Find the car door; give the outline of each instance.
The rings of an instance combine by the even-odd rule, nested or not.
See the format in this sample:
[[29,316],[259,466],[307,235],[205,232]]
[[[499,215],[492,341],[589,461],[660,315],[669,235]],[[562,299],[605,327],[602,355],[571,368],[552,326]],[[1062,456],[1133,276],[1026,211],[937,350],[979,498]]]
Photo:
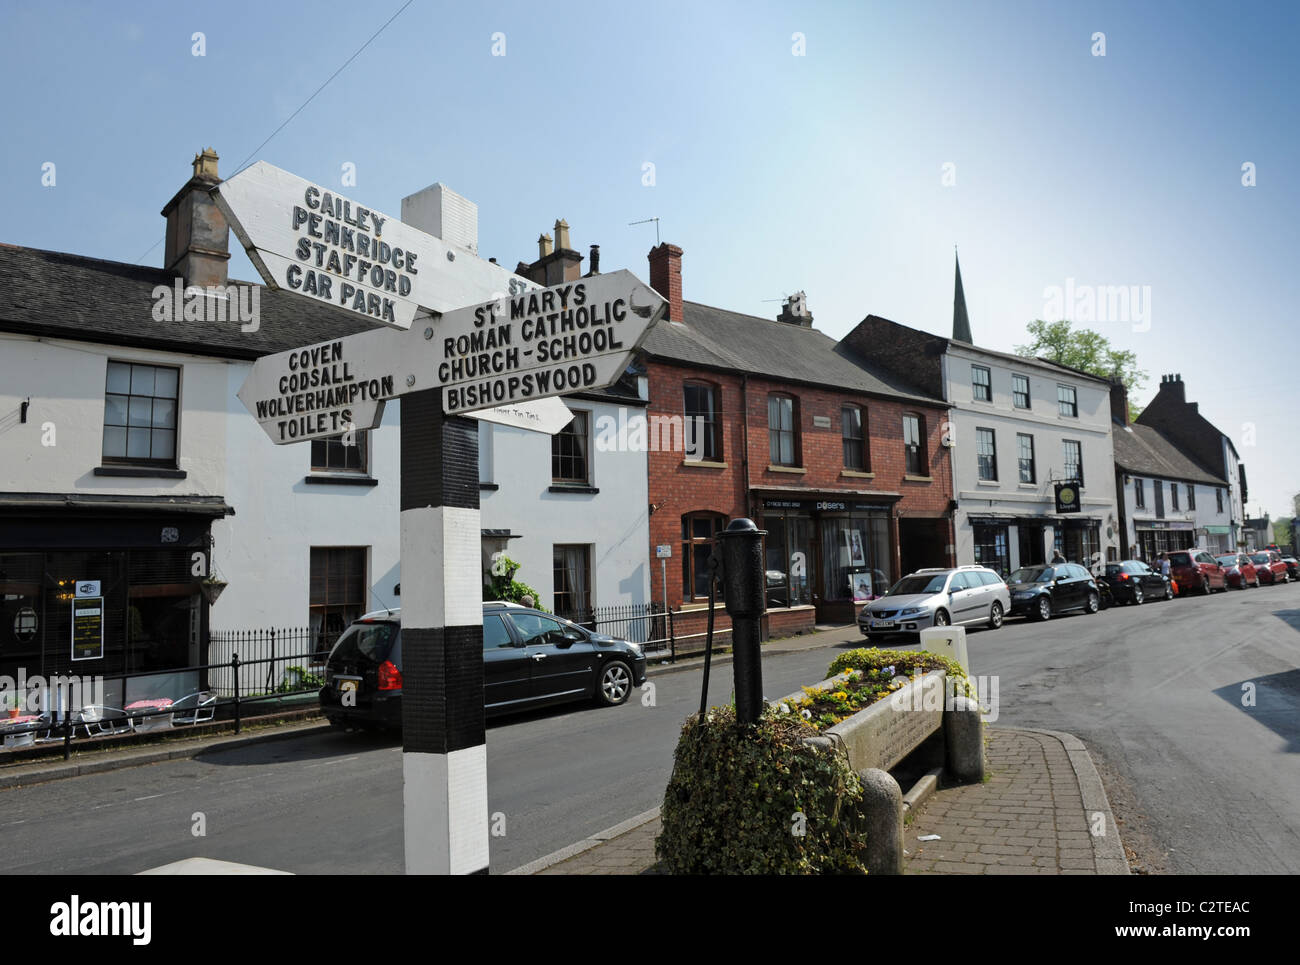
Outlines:
[[498,709],[529,700],[531,696],[532,665],[521,642],[515,638],[499,614],[486,613],[483,617],[484,688],[485,709]]
[[1092,591],[1090,584],[1091,580],[1090,574],[1080,566],[1073,564],[1069,564],[1064,568],[1068,571],[1071,591],[1072,606],[1079,607],[1086,606],[1089,595]]
[[966,572],[960,572],[953,574],[949,584],[953,622],[962,623],[972,620],[980,590],[973,588],[970,574]]
[[583,631],[573,631],[581,639],[571,639],[565,634],[571,627],[554,618],[526,611],[509,613],[508,617],[519,632],[531,669],[530,695],[534,701],[573,699],[594,695],[596,653],[594,647]]

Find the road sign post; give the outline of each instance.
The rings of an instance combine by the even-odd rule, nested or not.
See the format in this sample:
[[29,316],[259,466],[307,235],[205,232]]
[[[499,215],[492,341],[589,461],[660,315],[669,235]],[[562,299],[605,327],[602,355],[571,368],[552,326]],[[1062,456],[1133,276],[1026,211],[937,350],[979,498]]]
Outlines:
[[477,426],[467,414],[555,433],[566,413],[554,397],[613,384],[666,304],[627,271],[584,278],[545,289],[402,223],[261,162],[213,189],[216,199],[267,284],[363,314],[384,327],[257,360],[238,396],[277,445],[300,442],[378,426],[387,400],[401,397],[400,556],[404,591],[402,693],[405,862],[407,873],[487,873],[489,859]]

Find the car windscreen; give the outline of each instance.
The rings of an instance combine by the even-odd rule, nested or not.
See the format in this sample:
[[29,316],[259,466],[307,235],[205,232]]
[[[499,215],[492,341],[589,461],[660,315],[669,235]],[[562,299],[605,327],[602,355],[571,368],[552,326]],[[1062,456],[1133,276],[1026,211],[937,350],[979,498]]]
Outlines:
[[1022,567],[1013,572],[1008,579],[1008,583],[1029,583],[1048,582],[1053,578],[1053,570],[1049,567]]
[[1270,558],[1265,554],[1255,554],[1250,556],[1250,559],[1256,564],[1261,564],[1266,565],[1270,562]]
[[355,623],[339,638],[329,657],[329,662],[359,660],[379,664],[387,659],[399,629],[396,624],[387,622]]
[[1175,552],[1169,554],[1169,560],[1172,566],[1190,566],[1192,562],[1189,554],[1184,552]]
[[916,575],[905,577],[896,584],[886,595],[895,596],[938,593],[943,590],[947,579],[947,573],[930,576],[924,576]]
[[1236,556],[1222,556],[1216,558],[1217,563],[1222,566],[1229,567],[1234,567],[1240,564]]

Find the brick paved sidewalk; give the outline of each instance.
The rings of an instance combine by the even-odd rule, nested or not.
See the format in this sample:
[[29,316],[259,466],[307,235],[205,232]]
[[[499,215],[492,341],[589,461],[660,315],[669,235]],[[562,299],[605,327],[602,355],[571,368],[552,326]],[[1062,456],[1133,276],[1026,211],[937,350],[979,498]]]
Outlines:
[[[906,872],[912,874],[1128,874],[1129,870],[1105,793],[1085,746],[1070,734],[991,727],[986,730],[988,779],[985,783],[942,788],[917,809],[905,832]],[[657,810],[515,871],[522,874],[654,874],[654,840],[661,828]],[[920,842],[919,835],[940,834],[940,840]],[[1105,828],[1105,835],[1092,835],[1090,827]]]

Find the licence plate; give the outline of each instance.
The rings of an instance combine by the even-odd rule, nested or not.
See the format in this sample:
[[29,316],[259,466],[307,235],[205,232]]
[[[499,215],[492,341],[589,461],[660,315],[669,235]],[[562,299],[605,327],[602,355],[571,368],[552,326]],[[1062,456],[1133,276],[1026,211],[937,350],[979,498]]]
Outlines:
[[871,624],[872,628],[885,630],[890,629],[896,629],[898,625],[896,622],[883,620],[873,620]]

